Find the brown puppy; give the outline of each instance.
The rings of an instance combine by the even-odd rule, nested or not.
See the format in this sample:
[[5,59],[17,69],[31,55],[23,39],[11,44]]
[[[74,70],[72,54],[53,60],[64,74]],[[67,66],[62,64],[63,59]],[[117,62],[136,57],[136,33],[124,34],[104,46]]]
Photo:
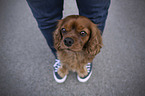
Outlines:
[[93,22],[87,18],[83,16],[76,15],[72,15],[63,19],[58,22],[57,28],[54,32],[54,46],[57,51],[58,59],[60,59],[61,65],[61,66],[58,71],[58,74],[62,77],[63,77],[68,74],[69,71],[72,71],[77,72],[80,77],[83,77],[87,75],[88,73],[86,67],[87,63],[92,62],[95,56],[96,55],[100,52],[100,48],[102,48],[102,38],[99,30]]

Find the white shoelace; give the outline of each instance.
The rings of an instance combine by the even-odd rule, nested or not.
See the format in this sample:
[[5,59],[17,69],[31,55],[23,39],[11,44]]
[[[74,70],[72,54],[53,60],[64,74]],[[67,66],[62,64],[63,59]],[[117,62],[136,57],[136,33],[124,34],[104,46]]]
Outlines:
[[60,62],[61,61],[57,59],[56,58],[55,63],[53,66],[54,68],[54,72],[57,72],[59,67],[61,66]]
[[89,73],[91,69],[91,63],[88,63],[86,67],[87,69],[88,74]]

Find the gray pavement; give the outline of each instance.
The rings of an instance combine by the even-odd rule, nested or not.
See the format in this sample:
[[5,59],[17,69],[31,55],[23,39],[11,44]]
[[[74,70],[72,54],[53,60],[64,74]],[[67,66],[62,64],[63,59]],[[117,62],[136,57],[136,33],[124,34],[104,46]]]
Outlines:
[[[0,0],[0,96],[145,96],[145,0],[112,0],[111,6],[110,6],[108,18],[106,23],[106,27],[103,36],[103,40],[104,46],[101,51],[94,60],[93,73],[90,79],[87,83],[79,83],[76,78],[76,73],[70,73],[67,80],[64,84],[58,84],[54,81],[53,76],[53,71],[54,57],[47,45],[46,42],[37,26],[37,24],[25,0]],[[79,14],[76,6],[75,0],[65,0],[65,5],[64,16],[72,14]]]

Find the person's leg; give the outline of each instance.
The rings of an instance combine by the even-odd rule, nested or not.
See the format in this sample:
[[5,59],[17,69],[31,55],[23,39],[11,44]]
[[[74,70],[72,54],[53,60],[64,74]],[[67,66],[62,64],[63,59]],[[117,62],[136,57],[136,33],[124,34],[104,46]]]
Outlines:
[[[99,26],[97,27],[101,30],[100,32],[102,36],[104,28],[105,27],[105,23],[108,13],[108,9],[110,4],[110,0],[76,0],[77,2],[78,7],[79,11],[79,15],[88,17],[93,22],[98,25],[95,26]],[[81,82],[85,82],[88,81],[92,73],[92,65],[93,65],[92,63],[88,63],[86,67],[88,72],[88,75],[82,78],[83,77],[79,77],[79,75],[77,75],[77,79]]]
[[101,31],[101,36],[102,34],[105,26],[105,22],[108,14],[108,9],[110,4],[110,0],[76,0],[77,2],[78,7],[79,11],[79,15],[85,16],[92,20],[92,22],[95,22],[93,23],[98,24],[98,27]]
[[55,30],[58,19],[59,21],[62,17],[63,5],[63,0],[27,0],[27,2],[33,14],[33,15],[35,18],[41,31],[45,38],[50,48],[55,56],[56,58],[56,51],[53,45],[53,31]]

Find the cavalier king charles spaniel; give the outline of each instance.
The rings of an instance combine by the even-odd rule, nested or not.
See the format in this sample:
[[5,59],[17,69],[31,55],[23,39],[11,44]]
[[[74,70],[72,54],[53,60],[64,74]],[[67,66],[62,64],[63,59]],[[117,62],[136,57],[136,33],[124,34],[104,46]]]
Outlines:
[[54,46],[57,51],[57,56],[61,63],[61,66],[58,70],[58,74],[62,77],[63,77],[69,73],[69,71],[77,72],[78,76],[83,77],[87,75],[88,73],[86,67],[86,65],[90,62],[92,62],[95,56],[100,52],[100,48],[102,48],[102,38],[100,32],[100,30],[98,29],[96,24],[95,24],[90,20],[86,17],[77,15],[70,15],[63,19],[58,22],[57,28],[54,32],[53,37],[54,35]]

